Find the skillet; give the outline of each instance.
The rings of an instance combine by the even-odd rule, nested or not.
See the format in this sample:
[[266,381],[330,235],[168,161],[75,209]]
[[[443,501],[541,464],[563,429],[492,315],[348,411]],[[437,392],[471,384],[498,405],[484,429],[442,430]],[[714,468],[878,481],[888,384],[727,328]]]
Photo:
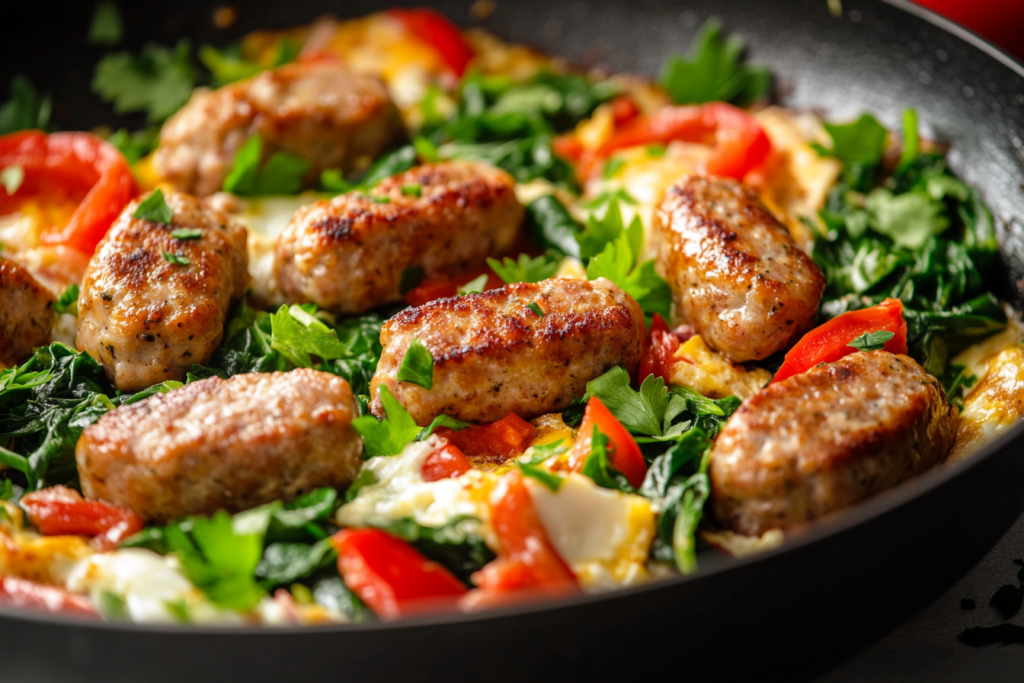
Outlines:
[[[72,622],[53,617],[0,609],[0,677],[5,681],[166,681],[462,680],[478,676],[489,681],[637,678],[802,680],[824,672],[898,625],[968,570],[1024,510],[1024,427],[1023,423],[964,463],[937,470],[817,524],[770,553],[739,561],[703,553],[698,574],[610,594],[465,616],[436,616],[394,624],[287,629],[168,628]],[[981,190],[1001,225],[1003,297],[1021,307],[1024,297],[1024,67],[966,31],[901,0],[842,0],[842,19],[831,16],[826,0],[795,0],[768,4],[755,0],[616,0],[559,4],[543,0],[505,0],[483,25],[509,40],[527,43],[585,64],[600,63],[613,70],[653,74],[670,51],[685,51],[698,27],[712,14],[747,41],[751,57],[773,70],[781,104],[818,110],[832,119],[848,119],[867,109],[896,129],[903,106],[917,107],[926,136],[953,142],[950,164],[961,177]],[[55,97],[55,122],[64,128],[85,129],[103,123],[142,124],[131,118],[114,119],[89,91],[92,67],[101,53],[83,40],[92,4],[8,3],[0,11],[0,84],[22,71]],[[180,1],[174,4],[143,1],[122,4],[129,37],[123,48],[136,50],[148,40],[169,44],[182,37],[221,45],[257,28],[279,28],[308,22],[325,12],[355,17],[394,3],[305,1],[239,3],[239,21],[226,32],[211,28],[212,5]],[[435,6],[459,23],[470,24],[469,2],[439,2]]]

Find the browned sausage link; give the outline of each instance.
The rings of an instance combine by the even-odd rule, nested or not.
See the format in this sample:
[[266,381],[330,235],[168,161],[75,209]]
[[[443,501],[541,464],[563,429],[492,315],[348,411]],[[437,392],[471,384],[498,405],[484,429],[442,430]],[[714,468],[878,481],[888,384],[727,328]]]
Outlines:
[[[443,299],[403,311],[383,325],[381,336],[384,351],[371,384],[372,411],[382,417],[379,389],[386,386],[422,426],[441,413],[476,423],[493,422],[512,412],[526,419],[565,408],[574,397],[584,394],[587,382],[619,364],[634,371],[642,353],[644,321],[640,308],[630,296],[604,278],[591,282],[556,278],[537,283],[517,283],[479,294]],[[419,338],[434,358],[433,384],[430,390],[396,378],[412,338]],[[528,307],[535,302],[545,314],[540,316]]]
[[855,354],[771,385],[748,400],[731,418],[719,436],[711,456],[710,471],[714,514],[722,524],[743,534],[756,534],[813,519],[885,490],[944,461],[954,441],[958,410],[947,402],[940,383],[911,358],[882,351]]
[[657,251],[657,264],[673,292],[676,315],[696,328],[706,342],[734,362],[760,360],[788,347],[811,326],[826,281],[815,263],[795,245],[788,232],[763,206],[752,189],[734,181],[688,175],[669,188],[655,215],[652,235]]
[[49,343],[55,316],[55,299],[51,292],[37,282],[27,270],[16,262],[0,257],[0,367],[14,365],[23,361],[32,353],[33,348]]
[[[80,297],[77,344],[104,365],[108,376],[121,391],[136,391],[165,380],[183,380],[192,363],[205,363],[222,340],[224,323],[231,303],[243,295],[249,283],[245,229],[190,195],[169,192],[165,200],[173,212],[172,225],[132,218],[141,199],[128,204],[98,247],[85,274]],[[178,239],[171,233],[184,227],[202,231],[197,239]]]
[[84,495],[127,506],[148,519],[164,522],[195,514],[210,514],[219,509],[239,511],[277,500],[289,500],[321,486],[343,487],[352,482],[359,468],[362,443],[351,424],[358,411],[348,383],[336,375],[300,368],[287,373],[237,375],[225,381],[215,377],[114,410],[85,430],[77,445],[76,456]]
[[220,190],[239,149],[256,133],[262,138],[264,158],[277,151],[294,154],[311,164],[306,180],[313,184],[324,169],[340,168],[345,174],[370,161],[400,142],[404,135],[400,117],[383,84],[374,78],[354,73],[337,64],[289,64],[213,91],[197,90],[190,101],[163,126],[154,162],[159,175],[182,191],[204,197]]
[[[486,258],[507,250],[516,241],[524,210],[515,198],[513,178],[506,172],[480,163],[449,162],[422,166],[384,181],[369,196],[353,193],[300,208],[278,239],[275,252],[275,281],[290,302],[310,302],[339,313],[357,313],[401,299],[402,273],[416,267],[427,277],[438,272],[460,271],[483,266]],[[418,185],[420,197],[404,194],[402,189]]]

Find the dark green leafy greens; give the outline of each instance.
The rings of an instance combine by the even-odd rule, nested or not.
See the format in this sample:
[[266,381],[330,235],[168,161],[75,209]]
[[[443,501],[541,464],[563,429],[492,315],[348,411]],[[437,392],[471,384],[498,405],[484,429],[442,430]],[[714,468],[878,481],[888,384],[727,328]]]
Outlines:
[[69,313],[77,316],[77,305],[80,289],[76,283],[72,283],[65,289],[57,300],[55,306],[55,312],[59,314]]
[[411,518],[404,518],[376,526],[410,543],[426,557],[443,565],[451,571],[466,584],[471,586],[470,575],[495,558],[495,554],[488,548],[480,534],[480,521],[474,517],[462,515],[457,517],[440,527],[430,527],[419,524]]
[[949,369],[949,359],[961,350],[1005,328],[1006,316],[993,294],[997,245],[993,218],[978,192],[950,174],[943,155],[921,151],[917,141],[916,114],[905,114],[904,151],[898,166],[884,179],[885,128],[868,114],[853,123],[827,127],[834,140],[832,148],[822,152],[834,155],[844,163],[844,178],[831,191],[821,217],[825,230],[816,237],[812,254],[828,281],[819,317],[827,319],[846,311],[875,305],[889,296],[903,301],[910,354],[950,388],[957,374]]

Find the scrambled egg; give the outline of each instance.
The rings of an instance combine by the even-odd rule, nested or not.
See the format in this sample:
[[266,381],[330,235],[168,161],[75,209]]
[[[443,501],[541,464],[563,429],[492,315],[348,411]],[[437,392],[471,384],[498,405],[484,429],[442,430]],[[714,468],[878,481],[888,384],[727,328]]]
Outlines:
[[772,375],[769,371],[759,368],[748,370],[741,365],[733,364],[708,346],[699,335],[695,335],[677,349],[670,368],[670,384],[689,387],[708,397],[721,398],[734,395],[742,399],[746,399],[759,391],[770,383]]
[[62,585],[78,561],[91,555],[95,552],[81,536],[43,536],[30,529],[25,528],[23,511],[15,505],[0,500],[0,575],[7,575],[41,583]]
[[[654,512],[645,497],[598,488],[588,477],[569,473],[556,493],[527,476],[526,482],[543,523],[555,548],[577,575],[583,588],[592,591],[639,583],[648,580],[645,564],[654,535]],[[441,526],[461,516],[470,516],[480,521],[477,531],[490,548],[497,550],[499,545],[490,525],[491,497],[501,477],[512,465],[493,471],[473,470],[457,478],[425,483],[422,477],[422,466],[427,457],[442,445],[442,439],[432,437],[426,441],[409,444],[398,456],[372,458],[362,466],[375,474],[377,482],[360,489],[354,500],[339,509],[336,520],[339,525],[355,527],[384,523],[408,517],[425,526]],[[542,424],[535,445],[565,439],[568,446],[571,441],[571,430],[557,415],[539,418]]]

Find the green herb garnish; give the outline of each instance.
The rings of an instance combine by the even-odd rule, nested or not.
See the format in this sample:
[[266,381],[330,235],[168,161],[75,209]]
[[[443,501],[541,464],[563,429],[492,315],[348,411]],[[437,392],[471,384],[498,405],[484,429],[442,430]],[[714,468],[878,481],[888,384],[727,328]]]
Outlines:
[[171,224],[173,220],[173,211],[166,201],[161,189],[157,188],[148,196],[140,202],[132,216],[136,219],[146,220],[166,224]]
[[413,338],[408,347],[397,374],[398,381],[409,382],[430,390],[433,380],[434,360],[430,352],[418,338]]

